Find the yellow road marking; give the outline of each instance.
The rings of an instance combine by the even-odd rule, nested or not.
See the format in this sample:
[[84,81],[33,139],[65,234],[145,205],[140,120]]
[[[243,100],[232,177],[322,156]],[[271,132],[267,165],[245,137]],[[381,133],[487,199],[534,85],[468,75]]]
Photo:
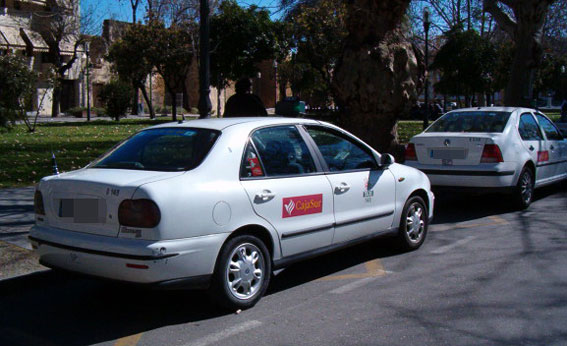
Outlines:
[[316,281],[333,281],[338,280],[359,279],[364,278],[377,277],[385,275],[386,273],[379,259],[375,259],[364,263],[366,271],[365,273],[346,274],[340,275],[332,275],[317,279]]
[[144,333],[139,333],[137,334],[125,337],[119,339],[115,342],[115,346],[135,346],[140,340],[143,334]]

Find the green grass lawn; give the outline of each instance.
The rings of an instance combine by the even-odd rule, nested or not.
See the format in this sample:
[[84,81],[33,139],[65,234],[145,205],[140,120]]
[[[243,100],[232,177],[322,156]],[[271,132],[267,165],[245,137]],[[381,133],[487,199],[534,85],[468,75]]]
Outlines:
[[[51,174],[52,170],[51,157],[51,151],[55,153],[60,172],[68,171],[81,168],[105,152],[115,144],[141,129],[165,121],[139,120],[122,120],[118,123],[110,121],[97,120],[92,122],[60,123],[38,124],[37,128],[35,133],[29,133],[24,125],[16,125],[12,131],[0,133],[0,188],[27,186],[35,184],[43,177]],[[422,131],[422,121],[403,120],[398,123],[398,134],[400,143],[407,143],[411,137]],[[559,113],[546,114],[555,120],[559,118]]]
[[84,166],[105,152],[115,144],[141,129],[164,121],[140,120],[122,120],[118,122],[97,120],[89,123],[60,123],[38,124],[35,133],[29,133],[24,125],[17,125],[10,131],[0,133],[0,188],[35,185],[42,177],[52,174],[51,156],[51,151],[55,153],[60,172],[73,170]]

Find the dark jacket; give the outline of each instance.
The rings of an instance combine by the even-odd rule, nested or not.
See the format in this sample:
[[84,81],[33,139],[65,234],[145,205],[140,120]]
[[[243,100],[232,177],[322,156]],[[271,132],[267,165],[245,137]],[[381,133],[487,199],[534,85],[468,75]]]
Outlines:
[[249,93],[241,94],[237,93],[229,98],[226,103],[225,108],[224,117],[235,117],[258,116],[267,116],[267,112],[264,105],[258,96]]

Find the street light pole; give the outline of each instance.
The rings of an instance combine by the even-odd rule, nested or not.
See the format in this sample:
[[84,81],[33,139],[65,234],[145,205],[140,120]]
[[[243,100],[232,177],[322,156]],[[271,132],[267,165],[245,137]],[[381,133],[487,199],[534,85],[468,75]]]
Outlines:
[[423,123],[423,127],[424,131],[428,126],[429,114],[429,86],[428,63],[428,34],[430,26],[430,10],[428,7],[424,7],[423,14],[423,21],[425,36],[425,90],[424,97],[425,109]]
[[200,119],[209,118],[212,107],[209,95],[210,93],[210,71],[209,67],[210,63],[209,40],[209,14],[210,12],[208,0],[200,0],[200,63],[199,70],[200,96],[198,106],[200,116],[199,117]]
[[90,85],[89,87],[90,82],[89,78],[90,74],[90,63],[89,59],[90,51],[90,46],[89,42],[85,42],[86,56],[86,88],[87,96],[86,94],[87,102],[87,122],[90,122],[91,118],[90,95]]

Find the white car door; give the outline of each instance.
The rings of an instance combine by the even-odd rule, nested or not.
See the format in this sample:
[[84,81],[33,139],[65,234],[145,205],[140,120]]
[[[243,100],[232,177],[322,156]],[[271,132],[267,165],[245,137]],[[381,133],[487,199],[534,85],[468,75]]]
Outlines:
[[524,147],[531,157],[533,162],[537,164],[535,181],[539,182],[549,177],[549,171],[544,164],[549,161],[549,154],[546,149],[542,133],[537,122],[531,113],[523,113],[520,117],[518,126],[518,130]]
[[283,256],[288,256],[326,246],[331,245],[334,231],[333,197],[331,186],[313,157],[301,134],[295,126],[275,126],[257,130],[253,133],[247,146],[241,169],[241,183],[245,189],[256,213],[270,223],[278,231]]
[[545,135],[549,152],[549,161],[546,168],[548,168],[550,178],[559,179],[566,174],[565,163],[567,150],[565,141],[559,131],[551,121],[542,114],[536,113],[536,117],[540,126],[540,127]]
[[326,164],[327,176],[333,189],[335,217],[335,234],[332,243],[339,243],[357,238],[390,228],[393,222],[395,198],[395,183],[393,174],[388,170],[379,169],[375,159],[370,150],[357,140],[330,128],[322,126],[304,126],[313,140]]

